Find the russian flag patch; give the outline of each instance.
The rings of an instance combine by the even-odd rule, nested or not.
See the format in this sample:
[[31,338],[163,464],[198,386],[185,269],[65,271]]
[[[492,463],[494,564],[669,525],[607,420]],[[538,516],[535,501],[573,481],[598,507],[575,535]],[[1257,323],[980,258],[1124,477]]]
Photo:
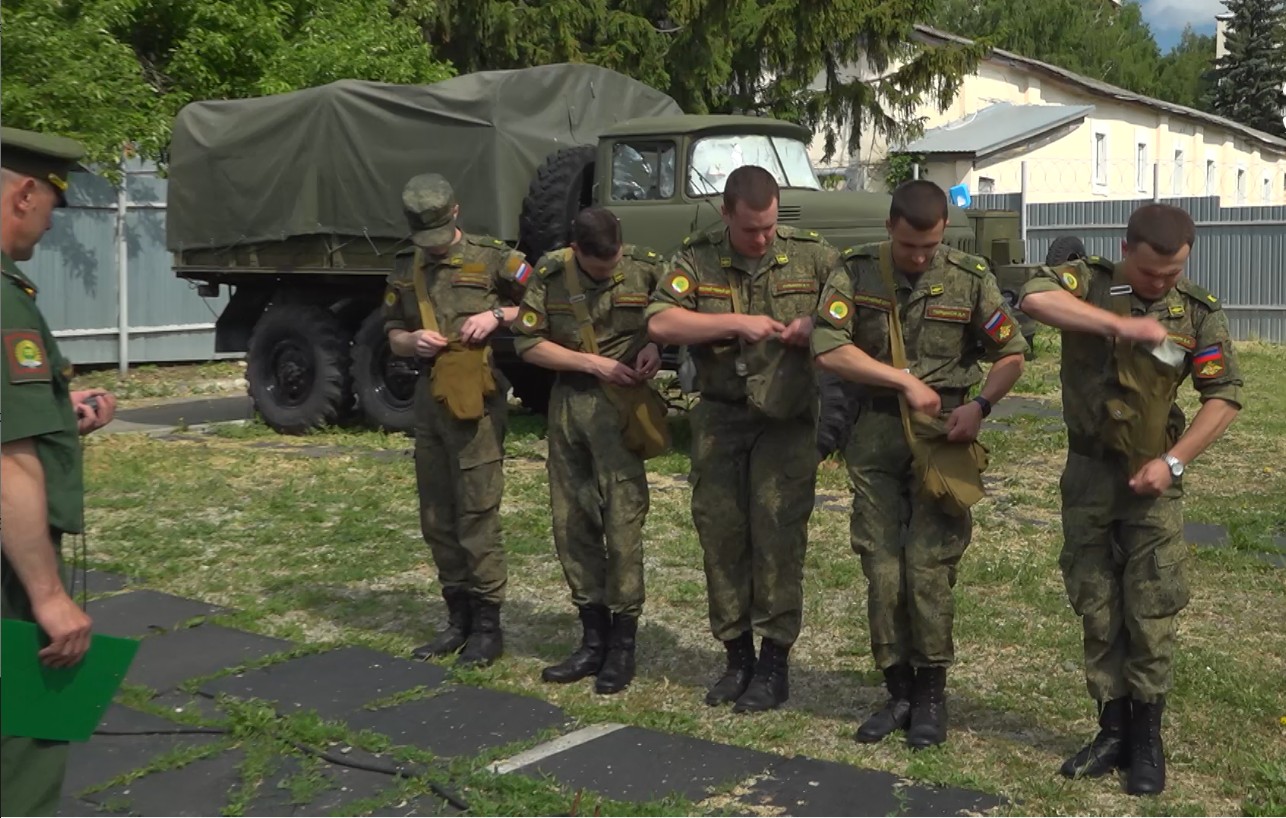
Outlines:
[[526,284],[532,272],[532,267],[525,262],[521,262],[513,273],[514,281],[519,284],[524,285]]
[[1197,378],[1208,379],[1217,377],[1223,374],[1226,369],[1223,353],[1222,344],[1214,344],[1196,353],[1193,357],[1194,374]]
[[984,324],[983,329],[992,341],[1002,346],[1010,340],[1014,332],[1014,326],[1008,314],[1001,308],[997,308]]

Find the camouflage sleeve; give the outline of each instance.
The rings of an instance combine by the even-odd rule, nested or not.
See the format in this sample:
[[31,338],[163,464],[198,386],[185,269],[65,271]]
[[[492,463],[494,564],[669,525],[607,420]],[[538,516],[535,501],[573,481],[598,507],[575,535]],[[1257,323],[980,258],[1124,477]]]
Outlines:
[[394,270],[386,279],[386,288],[382,304],[383,328],[386,335],[394,329],[412,331],[420,329],[420,325],[411,272],[413,257],[408,255],[396,259]]
[[842,268],[843,264],[839,250],[823,239],[820,244],[820,261],[817,270],[819,288],[824,289],[835,271]]
[[1026,353],[1028,346],[993,276],[986,274],[978,279],[979,285],[976,289],[976,299],[970,320],[970,330],[983,345],[986,360],[995,361],[1010,355]]
[[1238,360],[1230,334],[1227,318],[1222,308],[1208,312],[1198,327],[1197,346],[1192,358],[1192,380],[1194,388],[1198,391],[1202,402],[1214,398],[1223,399],[1239,407],[1243,406],[1242,394],[1243,381]]
[[497,291],[507,303],[516,305],[522,302],[524,292],[529,285],[534,274],[533,268],[526,261],[524,256],[516,250],[502,251],[503,258],[495,274]]
[[1021,307],[1021,299],[1034,293],[1062,290],[1069,292],[1079,299],[1083,299],[1088,295],[1091,270],[1081,261],[1077,260],[1057,267],[1040,266],[1034,269],[1032,275],[1023,286],[1019,296],[1019,303]]
[[699,280],[693,261],[686,250],[675,256],[671,270],[663,275],[653,291],[645,314],[648,318],[668,308],[679,307],[693,311],[697,309],[696,293]]
[[[541,341],[549,339],[546,303],[547,288],[543,279],[539,275],[531,278],[521,302],[518,315],[512,326],[515,337],[514,345],[517,352],[521,354],[535,346]],[[536,266],[543,267],[543,261]]]
[[817,356],[853,342],[853,320],[855,316],[852,279],[845,267],[840,266],[831,273],[822,291],[810,340],[812,355]]

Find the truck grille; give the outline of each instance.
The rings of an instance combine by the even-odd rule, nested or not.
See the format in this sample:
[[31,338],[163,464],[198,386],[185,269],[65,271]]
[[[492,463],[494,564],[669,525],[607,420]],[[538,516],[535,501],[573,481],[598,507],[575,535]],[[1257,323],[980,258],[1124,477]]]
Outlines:
[[802,210],[801,206],[795,205],[788,205],[784,206],[780,206],[778,212],[778,222],[788,222],[799,221],[802,216]]

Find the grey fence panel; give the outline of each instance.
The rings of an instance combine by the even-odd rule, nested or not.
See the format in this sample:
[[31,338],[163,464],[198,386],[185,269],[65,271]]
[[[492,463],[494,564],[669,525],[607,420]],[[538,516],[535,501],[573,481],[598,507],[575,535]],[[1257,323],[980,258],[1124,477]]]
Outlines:
[[[111,364],[126,366],[145,363],[199,361],[214,359],[214,322],[228,300],[226,295],[208,299],[198,296],[193,286],[172,273],[172,258],[165,245],[166,180],[158,178],[154,168],[134,161],[126,169],[124,202],[115,186],[99,176],[73,173],[67,208],[57,211],[53,224],[30,261],[21,264],[39,288],[39,302],[66,356],[76,365]],[[119,286],[121,278],[120,226],[124,220],[124,275],[127,285],[123,306]],[[127,328],[126,344],[121,343],[122,326]]]

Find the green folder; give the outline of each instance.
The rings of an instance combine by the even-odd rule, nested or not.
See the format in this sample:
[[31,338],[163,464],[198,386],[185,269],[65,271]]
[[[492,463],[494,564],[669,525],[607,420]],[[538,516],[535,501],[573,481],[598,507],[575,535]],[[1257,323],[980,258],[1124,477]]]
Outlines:
[[78,664],[69,668],[49,668],[40,663],[38,652],[48,641],[33,622],[3,618],[0,622],[0,729],[4,735],[68,741],[88,741],[127,673],[139,646],[138,640],[93,634],[90,648]]

